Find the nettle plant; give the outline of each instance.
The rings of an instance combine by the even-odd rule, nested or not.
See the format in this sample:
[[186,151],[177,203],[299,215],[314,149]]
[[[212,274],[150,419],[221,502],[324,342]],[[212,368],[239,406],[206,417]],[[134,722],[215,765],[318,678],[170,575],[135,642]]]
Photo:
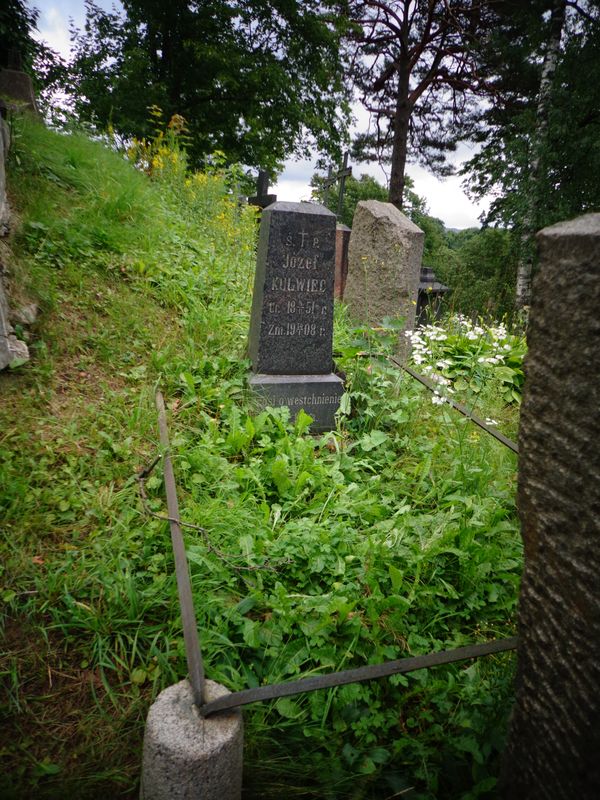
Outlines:
[[509,332],[504,323],[488,324],[482,322],[475,324],[460,313],[446,318],[443,324],[429,324],[415,330],[405,332],[412,345],[411,361],[439,387],[431,400],[436,404],[442,404],[455,392],[468,395],[478,395],[487,385],[496,387],[503,402],[520,404],[524,379],[523,360],[526,350],[526,344],[524,335]]

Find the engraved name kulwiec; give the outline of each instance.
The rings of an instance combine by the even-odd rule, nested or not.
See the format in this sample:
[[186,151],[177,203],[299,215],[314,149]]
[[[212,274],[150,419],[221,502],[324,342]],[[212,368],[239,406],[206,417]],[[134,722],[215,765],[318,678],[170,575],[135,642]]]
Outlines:
[[343,390],[342,380],[332,372],[333,295],[335,240],[335,216],[327,209],[316,204],[277,202],[263,210],[259,241],[250,328],[249,351],[253,371],[249,381],[261,406],[288,406],[294,417],[302,408],[314,419],[312,430],[329,430],[335,427],[335,415]]

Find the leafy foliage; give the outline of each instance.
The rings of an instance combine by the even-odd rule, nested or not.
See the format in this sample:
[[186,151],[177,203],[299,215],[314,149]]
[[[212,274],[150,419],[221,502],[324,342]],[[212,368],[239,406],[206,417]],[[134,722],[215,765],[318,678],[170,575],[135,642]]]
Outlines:
[[500,394],[505,404],[520,403],[524,380],[523,363],[526,347],[524,336],[508,332],[504,324],[493,325],[475,324],[462,315],[454,315],[447,318],[443,327],[434,323],[406,333],[412,343],[412,361],[438,385],[437,400],[434,396],[434,403],[441,403],[448,395],[457,391],[467,396],[471,400],[485,388]]
[[20,61],[27,70],[31,68],[36,51],[36,43],[32,36],[32,32],[35,28],[38,15],[37,11],[28,9],[23,0],[7,0],[6,4],[0,12],[0,66],[15,69],[14,60]]
[[81,119],[96,119],[103,128],[110,124],[123,136],[148,137],[152,132],[147,123],[147,107],[154,105],[163,109],[167,118],[179,112],[189,121],[189,151],[194,164],[199,165],[204,157],[217,150],[224,152],[229,163],[239,162],[273,170],[293,152],[298,153],[310,140],[320,149],[336,147],[347,111],[346,93],[341,72],[338,22],[333,3],[251,0],[194,4],[184,0],[167,3],[126,0],[123,14],[105,11],[88,0],[85,31],[74,31],[75,53],[70,66],[75,111]]
[[[563,30],[562,44],[559,61],[550,92],[546,131],[542,142],[536,142],[536,112],[540,83],[541,64],[550,21],[547,12],[549,2],[538,2],[530,4],[506,3],[495,11],[500,14],[484,56],[495,71],[495,101],[483,114],[477,139],[481,144],[480,150],[463,168],[473,196],[494,196],[487,219],[521,231],[526,218],[532,191],[535,195],[536,219],[532,221],[532,230],[598,208],[598,176],[599,166],[595,143],[598,139],[598,115],[593,111],[599,106],[598,91],[599,81],[594,78],[599,65],[600,20],[593,4],[582,4],[587,16],[572,11]],[[539,179],[534,186],[531,180],[531,165],[539,149]]]
[[439,248],[436,263],[436,273],[442,281],[452,287],[450,302],[454,311],[473,316],[484,316],[491,319],[497,319],[514,313],[515,284],[519,246],[518,237],[510,230],[499,227],[485,227],[481,229],[468,229],[456,232],[447,232],[443,246]]

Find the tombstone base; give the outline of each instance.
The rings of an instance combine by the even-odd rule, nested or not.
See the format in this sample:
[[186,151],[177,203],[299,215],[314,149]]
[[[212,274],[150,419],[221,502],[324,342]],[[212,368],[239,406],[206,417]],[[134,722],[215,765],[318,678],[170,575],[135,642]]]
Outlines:
[[288,406],[293,420],[298,412],[301,408],[314,419],[311,427],[312,432],[325,432],[336,428],[335,416],[344,390],[343,380],[334,374],[298,375],[275,375],[252,373],[249,382],[250,386],[257,397],[262,408]]

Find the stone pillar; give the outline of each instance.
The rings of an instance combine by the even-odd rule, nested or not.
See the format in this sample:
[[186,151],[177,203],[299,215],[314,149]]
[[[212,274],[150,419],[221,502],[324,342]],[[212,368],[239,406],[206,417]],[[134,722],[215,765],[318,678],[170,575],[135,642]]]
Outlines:
[[335,272],[334,289],[334,299],[343,300],[348,270],[348,249],[351,232],[351,228],[339,222],[336,226]]
[[518,668],[515,705],[502,767],[500,795],[511,800],[595,800],[600,797],[600,379],[600,214],[592,214],[544,229],[538,236],[541,263],[533,288],[524,398],[520,422],[518,501],[525,551],[525,565],[520,594]]
[[[385,317],[404,318],[404,330],[414,328],[415,314],[424,241],[424,232],[413,223],[392,204],[374,200],[359,201],[355,211],[349,245],[348,275],[344,295],[351,316],[361,323],[376,327],[382,323]],[[399,335],[399,351],[404,350],[405,336]]]
[[[185,680],[162,691],[149,710],[144,739],[140,800],[240,800],[242,785],[243,727],[241,712],[236,710],[216,714],[205,719],[201,717],[194,703],[189,682]],[[228,693],[226,689],[209,679],[205,684],[206,702]]]

